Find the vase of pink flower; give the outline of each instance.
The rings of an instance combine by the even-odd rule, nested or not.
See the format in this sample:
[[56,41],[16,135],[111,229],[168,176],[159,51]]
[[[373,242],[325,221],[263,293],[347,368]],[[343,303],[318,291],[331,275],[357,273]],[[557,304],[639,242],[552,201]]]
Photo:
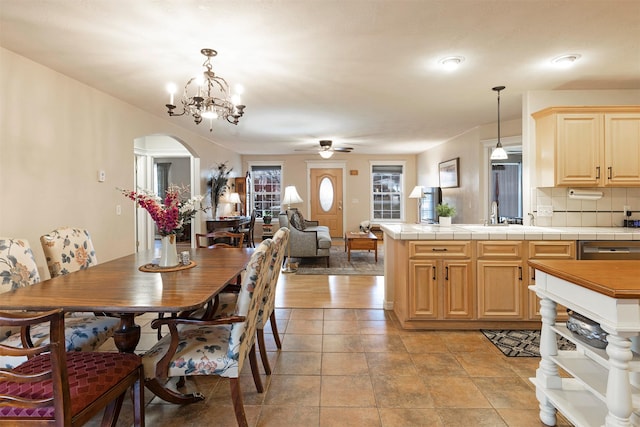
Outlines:
[[176,235],[183,231],[184,225],[190,223],[197,213],[208,209],[201,206],[203,196],[196,196],[189,198],[184,198],[189,192],[188,188],[171,185],[167,190],[164,200],[152,193],[144,190],[137,191],[127,190],[120,190],[125,197],[131,199],[140,207],[146,210],[154,221],[161,237],[161,254],[158,263],[159,267],[173,267],[179,264],[177,255],[176,242]]

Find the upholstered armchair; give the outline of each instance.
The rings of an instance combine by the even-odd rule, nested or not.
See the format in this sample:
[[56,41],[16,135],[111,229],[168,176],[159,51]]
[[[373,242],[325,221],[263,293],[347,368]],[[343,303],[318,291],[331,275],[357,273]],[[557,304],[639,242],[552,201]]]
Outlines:
[[[33,253],[27,240],[19,239],[0,239],[0,294],[6,292],[40,282],[40,278]],[[65,323],[65,345],[67,351],[88,351],[95,350],[111,336],[119,324],[119,319],[105,316],[96,316],[91,313],[86,313],[81,316],[67,316]],[[49,324],[38,324],[30,328],[30,346],[39,346],[49,343]],[[15,347],[21,347],[20,328],[0,326],[0,344]],[[20,364],[27,360],[26,356],[0,356],[0,367],[11,368]]]
[[297,209],[289,209],[286,213],[282,212],[279,215],[279,223],[280,227],[289,227],[290,231],[290,254],[287,249],[287,256],[294,258],[308,258],[325,257],[327,267],[329,267],[329,260],[331,244],[331,238],[328,227],[319,225],[317,221],[305,220]]

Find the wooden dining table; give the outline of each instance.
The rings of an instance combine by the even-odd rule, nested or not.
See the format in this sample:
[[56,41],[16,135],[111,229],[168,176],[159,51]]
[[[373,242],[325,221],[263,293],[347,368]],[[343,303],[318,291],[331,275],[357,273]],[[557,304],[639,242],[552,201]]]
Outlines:
[[235,283],[236,277],[245,269],[254,248],[206,248],[189,250],[191,260],[195,263],[195,267],[174,271],[152,272],[141,271],[138,267],[152,263],[157,254],[152,250],[125,256],[82,270],[3,293],[0,299],[0,310],[29,310],[36,311],[60,308],[67,312],[102,312],[117,315],[120,319],[120,324],[114,335],[115,344],[121,352],[134,352],[140,338],[140,326],[135,323],[135,316],[146,312],[173,313],[200,308],[217,295],[227,284]]

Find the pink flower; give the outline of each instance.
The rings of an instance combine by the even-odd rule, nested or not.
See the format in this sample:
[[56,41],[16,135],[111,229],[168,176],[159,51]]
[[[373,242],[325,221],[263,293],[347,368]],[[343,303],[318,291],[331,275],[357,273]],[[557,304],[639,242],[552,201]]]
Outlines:
[[166,192],[164,202],[154,194],[144,191],[120,190],[124,196],[136,202],[138,206],[145,209],[150,215],[156,224],[159,234],[163,236],[175,234],[183,229],[184,224],[188,224],[198,211],[205,211],[209,208],[195,208],[196,203],[201,206],[202,197],[198,196],[184,201],[181,194],[189,192],[187,188],[175,186],[170,186]]

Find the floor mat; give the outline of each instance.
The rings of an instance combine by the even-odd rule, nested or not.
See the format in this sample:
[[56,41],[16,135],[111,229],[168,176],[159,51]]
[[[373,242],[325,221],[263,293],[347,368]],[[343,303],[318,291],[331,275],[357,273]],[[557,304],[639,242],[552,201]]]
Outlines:
[[[540,357],[539,349],[540,341],[540,330],[480,330],[504,355],[511,357]],[[558,336],[558,350],[571,350],[575,349],[575,345],[565,338]]]

